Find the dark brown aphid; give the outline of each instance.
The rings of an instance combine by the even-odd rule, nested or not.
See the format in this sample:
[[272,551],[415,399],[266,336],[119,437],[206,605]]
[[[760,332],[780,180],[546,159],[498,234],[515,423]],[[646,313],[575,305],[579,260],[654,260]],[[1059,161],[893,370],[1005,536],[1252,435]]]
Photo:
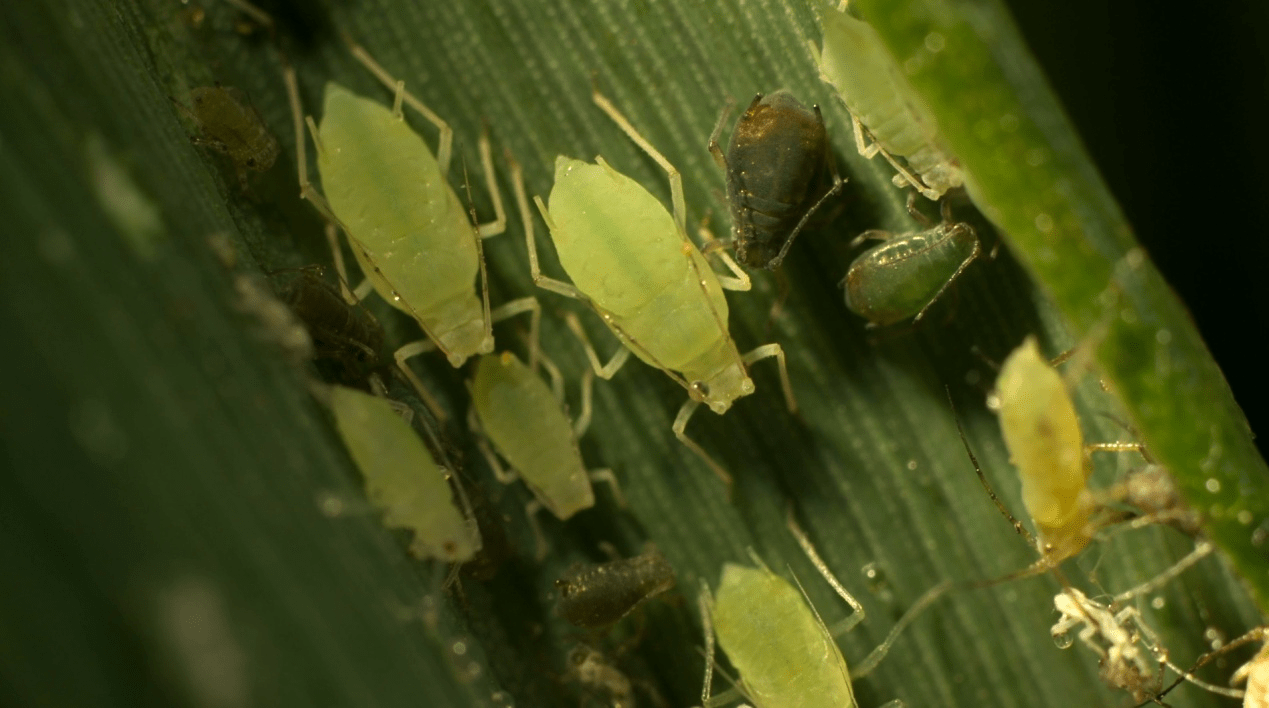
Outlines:
[[787,91],[778,91],[767,96],[757,94],[745,113],[736,121],[725,156],[717,141],[729,109],[724,109],[710,138],[709,149],[725,172],[736,257],[744,266],[774,270],[781,263],[792,243],[814,213],[832,196],[839,192],[844,182],[838,175],[830,151],[825,125],[818,106],[808,110]]
[[236,88],[217,85],[192,89],[188,107],[173,99],[173,103],[198,125],[201,135],[193,138],[194,144],[205,145],[228,156],[234,163],[238,178],[244,190],[247,186],[246,171],[264,172],[272,167],[280,152],[279,144],[244,92]]
[[348,385],[362,387],[368,375],[381,365],[380,353],[386,336],[378,320],[364,307],[348,304],[337,289],[320,276],[321,269],[309,267],[275,274],[275,279],[281,298],[304,324],[313,342],[317,364],[331,380]]
[[556,609],[557,614],[570,623],[584,629],[598,629],[613,624],[628,614],[643,601],[674,587],[675,574],[665,557],[656,549],[635,557],[597,564],[575,563],[555,584],[561,594]]

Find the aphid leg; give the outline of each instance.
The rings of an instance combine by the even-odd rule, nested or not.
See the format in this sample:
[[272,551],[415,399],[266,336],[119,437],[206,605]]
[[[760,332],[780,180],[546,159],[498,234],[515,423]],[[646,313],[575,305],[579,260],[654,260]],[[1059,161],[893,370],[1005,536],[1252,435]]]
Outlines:
[[453,130],[447,123],[418,99],[404,89],[404,82],[396,79],[374,60],[366,50],[350,38],[344,36],[354,57],[388,88],[396,93],[395,99],[396,113],[400,115],[400,105],[402,101],[412,107],[437,128],[440,134],[437,151],[437,161],[442,175],[446,175],[452,154]]
[[608,485],[618,505],[623,508],[627,506],[626,500],[614,473],[610,468],[601,468],[590,470],[587,473],[593,484],[602,482]]
[[704,632],[704,642],[705,664],[701,700],[704,707],[710,706],[710,691],[712,682],[714,663],[715,643],[712,622],[712,596],[707,582],[701,579],[702,588],[698,596],[698,605]]
[[819,555],[809,538],[797,522],[792,505],[788,505],[786,517],[786,525],[804,552],[820,574],[846,603],[852,607],[852,613],[829,632],[834,636],[847,633],[865,619],[866,614],[862,605],[841,584]]
[[752,283],[748,273],[743,270],[726,251],[727,246],[717,239],[708,227],[706,222],[702,222],[702,224],[698,229],[698,235],[704,244],[701,249],[702,255],[712,255],[719,259],[733,275],[729,276],[716,275],[720,285],[723,289],[735,291],[749,291],[752,287]]
[[[546,371],[550,380],[552,393],[562,406],[565,404],[564,381],[563,376],[558,366],[549,358],[544,354],[539,354],[539,362]],[[588,370],[587,373],[591,373],[593,378],[593,373]],[[580,437],[580,434],[575,434],[576,437]]]
[[[720,112],[719,117],[711,134],[707,147],[719,167],[723,169],[725,176],[730,174],[725,154],[720,145],[718,140],[726,120],[734,107],[734,101],[729,96]],[[763,94],[759,93],[754,100],[754,104],[761,100]]]
[[[592,418],[594,369],[587,369],[583,375],[581,385],[581,397],[579,414],[573,423],[573,433],[575,438],[581,438],[588,428]],[[558,368],[555,373],[558,377]]]
[[872,137],[859,119],[852,112],[851,119],[858,153],[866,159],[871,159],[879,154],[898,172],[891,181],[898,187],[910,186],[919,191],[922,195],[933,201],[939,201],[940,193],[927,187],[920,178],[898,161],[874,139],[871,144],[866,145],[867,136]]
[[[525,232],[530,264],[530,274],[536,286],[570,298],[587,301],[587,297],[571,284],[542,274],[540,269],[532,221],[526,210],[525,215]],[[534,200],[549,229],[554,230],[554,226],[546,207],[540,197],[535,196]],[[519,202],[523,197],[523,185],[519,183],[517,198]]]
[[686,425],[701,403],[695,400],[689,399],[680,409],[672,425],[672,431],[679,440],[706,463],[725,485],[729,495],[733,480],[731,475],[719,464],[697,443],[688,437],[685,433]]
[[448,416],[438,402],[430,393],[417,376],[407,364],[407,360],[415,356],[430,351],[435,348],[435,344],[429,339],[425,339],[405,344],[394,353],[394,359],[397,368],[410,383],[421,400],[428,408],[439,423],[447,420]]
[[535,297],[529,296],[507,302],[492,310],[490,314],[490,325],[520,314],[529,313],[530,317],[529,345],[529,368],[535,369],[540,357],[540,349],[538,342],[541,313],[541,307],[539,302]]
[[788,409],[790,413],[797,413],[798,407],[792,389],[787,370],[786,359],[783,349],[778,343],[771,343],[758,347],[743,355],[742,360],[746,367],[761,359],[772,357],[777,359],[782,388]]
[[[1176,680],[1150,699],[1140,704],[1142,706],[1149,702],[1157,702],[1183,682],[1190,682],[1214,693],[1241,700],[1245,699],[1245,691],[1217,686],[1200,680],[1193,676],[1193,672],[1215,659],[1233,650],[1255,641],[1264,641],[1269,638],[1269,625],[1256,628],[1216,649],[1201,655],[1186,671],[1178,671],[1179,676]],[[1247,680],[1250,673],[1265,662],[1267,649],[1263,649],[1252,659],[1235,671],[1229,683],[1237,683]]]
[[231,5],[250,17],[261,25],[265,27],[269,32],[273,32],[275,24],[273,19],[270,14],[246,0],[226,0],[227,4]]
[[1085,445],[1085,451],[1090,452],[1104,451],[1107,452],[1137,452],[1148,459],[1148,452],[1143,444],[1132,442],[1112,442],[1108,443],[1089,443]]
[[539,562],[545,559],[548,551],[549,545],[545,536],[537,519],[537,515],[545,509],[542,503],[535,498],[525,504],[525,510],[526,519],[530,526],[535,539],[535,559]]
[[579,340],[584,348],[595,374],[601,378],[607,380],[611,379],[615,374],[628,360],[631,354],[631,350],[623,344],[607,363],[601,363],[598,354],[591,343],[575,313],[567,312],[564,316],[566,324]]
[[[911,218],[918,223],[924,228],[930,228],[935,225],[934,221],[924,214],[917,206],[917,192],[909,192],[907,197],[906,206],[906,210]],[[950,223],[952,222],[948,200],[940,200],[940,207],[944,221]]]
[[[348,286],[346,265],[338,236],[338,229],[334,223],[328,221],[324,230],[328,245],[330,247],[339,283],[341,296],[347,304],[352,305],[361,301],[373,287],[368,278],[364,279],[355,291]],[[361,292],[364,287],[365,293]]]
[[866,241],[871,240],[884,241],[892,238],[896,235],[895,233],[879,229],[871,229],[860,233],[848,245],[848,249],[854,249]]
[[956,270],[943,284],[931,299],[922,308],[913,319],[913,323],[919,322],[933,304],[939,300],[948,289],[960,276],[969,265],[981,255],[981,247],[976,235],[972,252],[962,262]]
[[1114,597],[1114,603],[1122,603],[1152,592],[1164,585],[1194,565],[1213,551],[1214,547],[1210,541],[1204,540],[1199,542],[1191,552],[1154,578],[1119,594]]
[[481,165],[486,177],[486,186],[492,200],[496,218],[490,222],[481,223],[477,226],[480,238],[484,239],[504,233],[506,229],[507,218],[500,190],[497,185],[492,156],[488,124],[482,128],[478,143]]

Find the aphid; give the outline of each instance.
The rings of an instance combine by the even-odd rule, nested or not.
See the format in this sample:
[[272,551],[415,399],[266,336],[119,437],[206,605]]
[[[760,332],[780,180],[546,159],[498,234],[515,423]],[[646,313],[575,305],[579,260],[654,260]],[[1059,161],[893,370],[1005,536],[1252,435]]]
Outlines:
[[1003,438],[1022,483],[1023,502],[1038,532],[1038,548],[1047,566],[1053,566],[1083,549],[1099,529],[1125,517],[1101,504],[1086,484],[1092,468],[1089,452],[1097,450],[1122,451],[1140,451],[1141,445],[1134,443],[1105,443],[1085,445],[1073,402],[1062,376],[1041,355],[1035,337],[1028,337],[1005,361],[998,376],[993,402],[999,416]]
[[385,340],[383,328],[373,314],[363,307],[349,304],[333,286],[320,276],[320,268],[302,268],[286,272],[283,277],[275,273],[274,280],[278,285],[281,299],[304,324],[313,342],[314,354],[320,369],[328,369],[333,379],[348,385],[360,384],[375,369],[380,367],[380,352]]
[[[757,708],[816,708],[852,708],[856,706],[851,680],[868,674],[883,658],[900,632],[926,607],[951,586],[945,583],[926,592],[898,621],[883,644],[874,649],[855,671],[850,671],[831,633],[797,587],[769,570],[751,550],[757,568],[725,563],[717,594],[711,599],[708,587],[703,588],[700,601],[706,636],[706,668],[702,699],[704,707],[718,706],[732,698],[728,693],[711,699],[714,635],[739,675],[738,690]],[[821,574],[854,610],[836,633],[849,631],[865,618],[862,605],[837,581],[789,513],[789,527]]]
[[614,474],[607,468],[586,471],[577,442],[590,423],[593,373],[588,369],[582,379],[582,410],[575,421],[570,421],[563,408],[563,383],[558,371],[545,357],[538,357],[553,375],[554,391],[531,369],[509,351],[497,356],[483,356],[478,361],[475,375],[471,383],[473,427],[478,427],[500,455],[509,462],[511,469],[504,469],[494,452],[482,443],[482,448],[499,481],[508,484],[522,478],[536,497],[525,508],[536,538],[538,558],[545,556],[546,541],[535,519],[536,512],[545,509],[561,520],[566,520],[579,511],[592,507],[595,501],[592,481],[607,481],[620,501],[620,491]]
[[192,90],[188,107],[173,98],[172,103],[198,125],[201,135],[192,139],[195,144],[205,145],[226,155],[233,161],[243,191],[247,188],[247,171],[263,172],[272,167],[280,152],[279,144],[245,93],[234,87],[217,86],[198,87]]
[[470,512],[464,513],[455,502],[448,481],[451,473],[439,464],[408,423],[399,416],[388,400],[353,389],[336,385],[330,387],[329,401],[339,433],[364,479],[368,498],[383,514],[383,522],[387,527],[408,529],[414,533],[409,552],[419,558],[433,558],[458,564],[469,559],[481,548],[480,536]]
[[[838,11],[826,10],[820,14],[823,33],[822,52],[810,45],[813,57],[820,70],[822,80],[832,85],[850,112],[857,149],[867,160],[880,153],[898,172],[893,181],[898,186],[910,185],[932,200],[938,200],[946,191],[964,184],[964,174],[955,159],[942,147],[935,118],[909,83],[876,32],[870,25],[847,14],[844,1]],[[875,142],[865,145],[865,129]],[[896,157],[905,158],[907,166],[899,162]]]
[[915,207],[915,193],[909,192],[908,212],[927,229],[897,234],[879,230],[865,231],[852,242],[852,246],[869,239],[879,239],[881,243],[867,250],[853,261],[842,281],[847,308],[868,320],[871,326],[884,326],[915,316],[912,322],[917,322],[974,260],[982,254],[976,231],[968,223],[952,221],[949,202],[942,202],[942,223],[934,224]]
[[[341,226],[368,281],[388,303],[412,316],[429,338],[401,346],[394,359],[419,390],[423,388],[405,364],[407,359],[438,347],[456,368],[471,356],[493,351],[492,322],[524,311],[532,314],[532,330],[536,332],[539,306],[533,297],[512,301],[490,312],[481,240],[505,231],[505,214],[494,177],[488,137],[482,136],[478,145],[497,219],[474,227],[446,176],[452,151],[452,129],[371,58],[360,46],[352,45],[352,55],[395,93],[393,108],[359,96],[332,82],[327,83],[321,127],[306,118],[318,150],[318,165],[326,198],[309,183],[300,120],[301,110],[294,71],[288,67],[285,74],[297,132],[299,178],[302,194],[330,221]],[[441,131],[437,156],[403,120],[402,102],[410,105]],[[471,285],[480,272],[481,296],[477,297]],[[343,278],[342,258],[336,250],[336,266]]]
[[756,388],[745,367],[761,358],[776,357],[789,411],[796,409],[781,345],[768,343],[741,356],[727,330],[728,307],[722,289],[748,290],[751,280],[725,253],[718,253],[735,277],[718,276],[685,232],[686,215],[680,174],[605,97],[596,92],[592,99],[642,149],[668,173],[674,209],[673,217],[644,187],[614,169],[600,157],[594,165],[559,155],[549,209],[539,196],[534,198],[549,228],[561,262],[573,284],[547,277],[540,272],[532,228],[525,226],[532,278],[539,287],[583,301],[595,310],[624,346],[603,365],[574,317],[568,322],[582,340],[596,374],[608,380],[628,360],[630,352],[668,375],[687,390],[690,398],[679,411],[671,430],[728,485],[731,476],[684,432],[688,421],[702,402],[717,414],[724,414],[736,399],[751,394]]
[[732,237],[738,261],[749,267],[773,270],[779,266],[797,236],[809,220],[828,199],[839,192],[844,182],[837,174],[830,150],[825,125],[818,106],[808,110],[789,93],[782,90],[769,95],[757,94],[745,112],[736,122],[725,155],[717,142],[729,110],[722,110],[707,147],[725,172],[732,223]]
[[616,623],[644,601],[672,588],[676,581],[674,570],[662,554],[655,549],[637,556],[596,564],[574,563],[555,584],[560,596],[556,608],[556,613],[571,624],[584,629],[599,629]]

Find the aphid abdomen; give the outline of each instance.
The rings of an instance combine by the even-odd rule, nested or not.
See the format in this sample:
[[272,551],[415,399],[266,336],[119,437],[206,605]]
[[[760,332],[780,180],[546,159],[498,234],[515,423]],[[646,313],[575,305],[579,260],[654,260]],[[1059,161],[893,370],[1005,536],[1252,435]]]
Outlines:
[[853,262],[844,278],[846,307],[877,325],[889,325],[917,314],[938,294],[978,248],[977,238],[972,229],[963,223],[941,225],[930,230],[899,235],[871,248]]
[[1005,361],[996,384],[1000,420],[1003,437],[1022,482],[1023,501],[1042,538],[1071,539],[1077,550],[1088,540],[1084,528],[1095,505],[1085,482],[1089,471],[1084,453],[1082,436],[1073,403],[1061,375],[1041,356],[1035,338],[1029,337]]
[[412,429],[384,399],[341,386],[331,386],[330,403],[335,416],[337,428],[352,458],[363,475],[368,498],[384,515],[383,522],[387,527],[409,529],[415,533],[410,552],[419,558],[435,558],[452,562],[461,562],[471,558],[480,547],[479,538],[454,502],[445,472]]
[[485,356],[479,360],[472,388],[473,405],[486,436],[534,492],[536,497],[558,518],[564,520],[581,510],[594,506],[594,493],[573,434],[572,424],[545,382],[511,353],[506,352],[499,356]]
[[594,165],[562,157],[557,160],[555,184],[550,195],[549,209],[555,228],[551,233],[562,265],[578,289],[613,318],[610,324],[640,358],[659,368],[682,371],[717,349],[720,341],[727,341],[728,306],[717,278],[697,249],[685,245],[665,207],[638,184],[601,161]]
[[560,596],[556,609],[557,614],[572,624],[584,629],[597,629],[611,625],[628,614],[643,601],[673,587],[675,583],[674,571],[662,554],[656,550],[633,557],[597,564],[573,564],[555,584]]
[[[439,337],[441,332],[452,330],[468,313],[482,310],[473,288],[479,265],[473,228],[456,194],[445,180],[427,144],[386,106],[355,95],[333,82],[326,89],[325,110],[319,131],[322,148],[317,157],[326,198],[354,241],[354,251],[363,270],[386,301],[413,316],[430,320],[421,322]],[[441,316],[432,314],[439,309],[448,313]]]
[[755,101],[737,123],[729,144],[726,159],[728,174],[728,196],[736,239],[738,260],[752,267],[762,267],[775,258],[807,210],[822,193],[828,145],[826,131],[821,119],[786,92],[780,91]]
[[798,590],[782,578],[768,570],[729,563],[724,566],[712,613],[714,629],[720,646],[740,676],[742,687],[754,704],[766,708],[852,708],[856,706],[847,666],[836,644]]
[[282,293],[283,299],[305,326],[313,341],[317,358],[338,362],[349,380],[361,380],[377,363],[379,353],[384,343],[385,334],[377,319],[363,307],[349,305],[335,288],[307,270],[302,270],[296,277],[285,284]]

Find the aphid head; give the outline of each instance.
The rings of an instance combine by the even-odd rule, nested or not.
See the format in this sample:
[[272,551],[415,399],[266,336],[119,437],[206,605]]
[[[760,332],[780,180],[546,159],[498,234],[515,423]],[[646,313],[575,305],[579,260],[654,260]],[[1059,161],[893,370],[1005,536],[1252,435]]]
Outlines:
[[734,400],[748,395],[754,392],[755,386],[742,365],[738,362],[730,364],[706,380],[692,381],[688,388],[689,394],[693,400],[707,404],[713,412],[720,415],[727,412]]

